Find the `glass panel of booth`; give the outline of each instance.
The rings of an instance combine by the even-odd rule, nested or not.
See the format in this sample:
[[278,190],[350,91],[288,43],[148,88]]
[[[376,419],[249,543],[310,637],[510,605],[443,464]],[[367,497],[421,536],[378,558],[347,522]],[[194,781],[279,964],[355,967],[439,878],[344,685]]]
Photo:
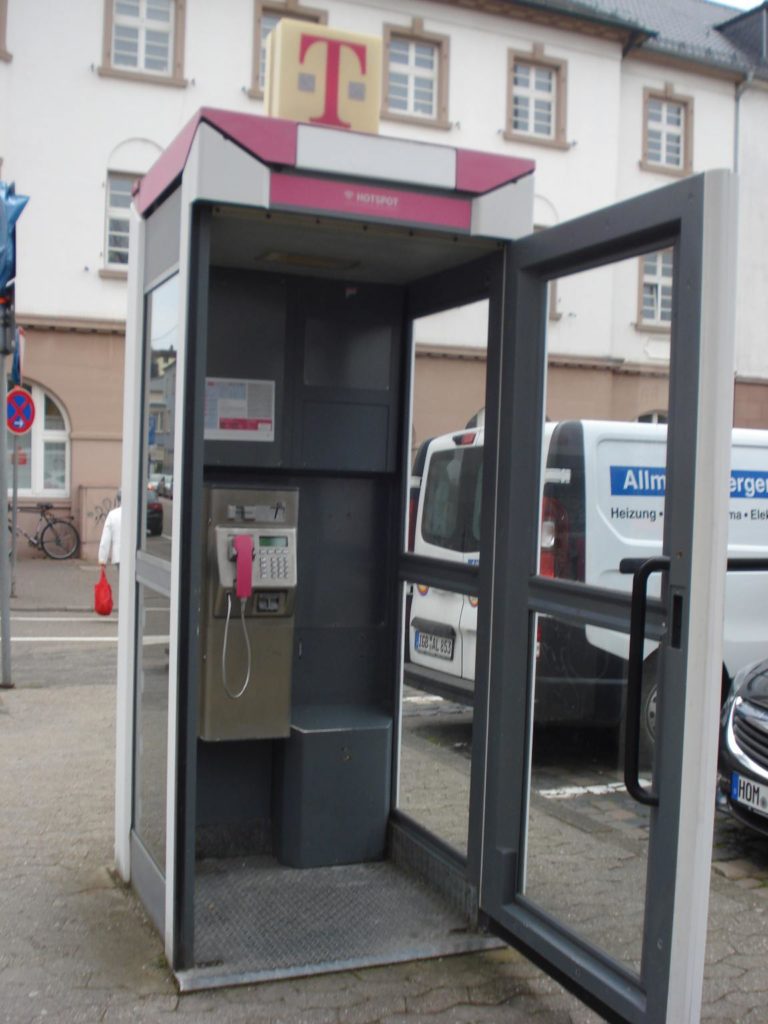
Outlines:
[[[546,419],[542,433],[539,549],[532,556],[540,580],[567,584],[573,615],[531,614],[529,704],[534,709],[528,755],[528,788],[521,894],[634,973],[640,975],[651,815],[648,807],[633,801],[624,785],[629,612],[633,576],[620,570],[623,558],[645,559],[662,554],[667,495],[666,417],[669,407],[670,334],[644,330],[638,310],[642,303],[644,258],[638,257],[557,279],[557,317],[546,320]],[[658,644],[646,639],[639,723],[641,785],[651,788],[655,744]],[[573,587],[615,591],[618,622],[626,619],[625,630],[605,628],[586,611]],[[648,598],[660,596],[661,573],[650,576]],[[661,413],[648,423],[648,411]],[[533,612],[541,609],[531,597]]]
[[[621,715],[627,682],[626,659],[588,656],[590,637],[608,632],[589,625],[577,626],[563,618],[542,614],[532,617],[534,633],[533,722],[525,854],[521,894],[639,976],[641,964],[651,808],[634,801],[625,788],[619,754],[623,754],[624,729],[614,721]],[[639,782],[647,790],[652,790],[652,749],[641,738]],[[652,658],[644,687],[655,685],[655,662]],[[628,643],[628,636],[612,631],[611,636]]]
[[141,528],[139,542],[141,550],[170,562],[173,494],[174,427],[177,387],[176,361],[178,346],[178,320],[179,298],[178,274],[174,274],[150,291],[146,298],[143,414],[144,418],[142,472],[146,474],[142,488],[144,497],[139,509]]
[[398,808],[463,856],[467,855],[477,615],[477,600],[467,595],[419,583],[405,582],[404,587],[407,630],[404,641]]
[[137,637],[136,726],[134,760],[134,794],[133,829],[162,874],[165,874],[167,739],[168,716],[170,599],[142,583],[137,583]]
[[[484,298],[412,320],[411,443],[405,551],[455,565],[478,565],[480,554],[480,523],[489,300]],[[426,579],[404,583],[403,673],[398,808],[463,855],[467,854],[477,620],[477,598],[431,585]]]
[[424,531],[423,524],[440,515],[462,516],[462,522],[454,522],[458,538],[466,525],[471,532],[473,515],[479,517],[479,491],[470,493],[471,481],[461,473],[461,465],[479,465],[481,460],[464,454],[465,449],[481,446],[484,417],[488,316],[488,299],[481,300],[414,319],[411,400],[411,477],[409,483],[406,550],[452,561],[471,562],[477,555],[477,544],[473,547],[468,536],[457,544],[445,543]]
[[[666,467],[667,414],[669,409],[670,333],[647,333],[629,319],[642,300],[644,257],[638,257],[557,279],[558,318],[546,320],[546,412],[541,451],[541,528],[535,562],[541,577],[616,591],[629,597],[633,577],[619,568],[623,558],[645,559],[661,555],[667,506]],[[548,647],[545,634],[538,653],[547,663],[546,676],[561,678],[569,697],[560,704],[563,724],[579,723],[580,728],[620,729],[628,638],[588,626]],[[652,599],[660,595],[660,573],[650,576],[647,595]],[[651,712],[645,721],[646,741],[651,745],[653,724]],[[560,719],[552,700],[547,717],[554,724]]]

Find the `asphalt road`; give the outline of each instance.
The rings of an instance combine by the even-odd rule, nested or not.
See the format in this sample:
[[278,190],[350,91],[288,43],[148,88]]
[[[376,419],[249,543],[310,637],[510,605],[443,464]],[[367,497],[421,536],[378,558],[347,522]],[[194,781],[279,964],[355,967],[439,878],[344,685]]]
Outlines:
[[11,615],[11,655],[12,679],[15,685],[30,688],[60,687],[76,685],[113,685],[116,677],[117,635],[117,616],[103,617],[90,613],[42,612],[19,612]]

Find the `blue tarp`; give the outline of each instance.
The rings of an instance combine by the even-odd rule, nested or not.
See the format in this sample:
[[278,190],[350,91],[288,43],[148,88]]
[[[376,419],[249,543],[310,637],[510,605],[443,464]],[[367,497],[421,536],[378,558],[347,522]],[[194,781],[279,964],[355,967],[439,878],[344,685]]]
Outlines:
[[15,225],[28,200],[27,196],[15,195],[15,185],[0,182],[0,296],[4,292],[8,285],[15,278]]

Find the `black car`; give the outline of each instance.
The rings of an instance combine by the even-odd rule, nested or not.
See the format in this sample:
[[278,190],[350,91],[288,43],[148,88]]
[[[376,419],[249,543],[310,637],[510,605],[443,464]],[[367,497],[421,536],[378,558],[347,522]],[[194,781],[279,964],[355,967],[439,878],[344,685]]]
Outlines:
[[768,838],[768,659],[745,667],[735,677],[722,711],[717,802],[720,809],[727,810],[738,820]]
[[157,499],[153,493],[148,491],[146,505],[146,530],[148,535],[157,536],[162,535],[163,523],[163,507],[161,502]]

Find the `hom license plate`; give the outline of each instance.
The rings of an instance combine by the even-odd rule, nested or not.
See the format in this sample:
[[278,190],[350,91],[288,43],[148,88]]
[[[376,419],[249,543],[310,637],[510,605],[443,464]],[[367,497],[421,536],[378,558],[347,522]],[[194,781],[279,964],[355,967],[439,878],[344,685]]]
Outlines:
[[421,631],[417,631],[415,635],[415,647],[418,652],[447,660],[452,660],[454,643],[453,638],[443,637]]
[[731,783],[731,798],[740,805],[745,807],[761,815],[768,816],[768,785],[758,783],[733,771]]

